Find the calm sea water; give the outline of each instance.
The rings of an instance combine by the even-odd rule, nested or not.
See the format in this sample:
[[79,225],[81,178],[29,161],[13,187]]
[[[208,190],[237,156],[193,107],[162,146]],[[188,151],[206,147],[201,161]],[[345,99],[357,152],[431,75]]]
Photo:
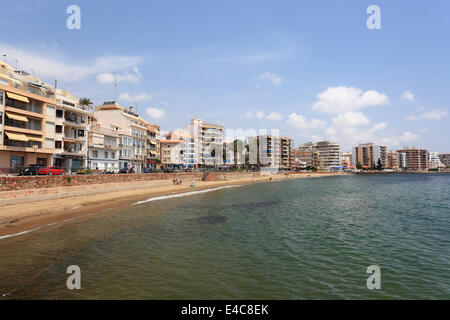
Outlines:
[[[290,180],[225,189],[201,194],[109,209],[92,216],[78,219],[13,238],[0,240],[0,298],[67,299],[337,299],[450,299],[450,174],[404,174],[376,176],[351,176]],[[81,290],[68,291],[66,267],[77,264],[81,269]],[[366,268],[377,264],[381,269],[381,290],[368,290]]]

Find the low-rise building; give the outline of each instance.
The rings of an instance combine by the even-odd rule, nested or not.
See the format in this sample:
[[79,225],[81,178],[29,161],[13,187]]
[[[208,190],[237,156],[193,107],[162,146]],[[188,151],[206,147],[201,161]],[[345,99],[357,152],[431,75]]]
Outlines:
[[440,153],[439,156],[440,162],[446,167],[450,167],[450,153]]
[[341,154],[341,166],[345,168],[351,168],[353,167],[352,160],[352,152],[346,152]]
[[429,168],[432,169],[437,169],[441,167],[441,164],[439,156],[439,152],[430,152],[429,164]]
[[90,127],[89,135],[88,169],[95,170],[113,172],[117,173],[119,170],[119,128],[109,128],[101,127],[99,123]]

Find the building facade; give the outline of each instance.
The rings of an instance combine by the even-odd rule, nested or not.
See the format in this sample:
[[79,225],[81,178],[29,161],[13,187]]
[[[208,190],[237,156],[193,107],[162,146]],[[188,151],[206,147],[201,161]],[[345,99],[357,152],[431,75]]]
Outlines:
[[300,145],[295,151],[295,166],[299,168],[305,169],[306,168],[319,168],[320,164],[318,151],[315,148],[314,143],[311,142]]
[[87,156],[88,124],[88,111],[87,106],[79,105],[79,99],[68,92],[60,89],[56,89],[56,109],[54,118],[55,122],[53,123],[47,120],[46,125],[54,128],[54,135],[50,138],[54,140],[55,148],[55,153],[53,156],[53,165],[64,168],[66,172],[75,172],[79,168],[86,167]]
[[446,167],[450,167],[450,153],[440,153],[439,156],[440,162]]
[[[410,148],[405,148],[397,151],[400,155],[400,165],[408,170],[417,171],[424,171],[429,169],[429,161],[430,155],[429,151],[424,149]],[[401,162],[405,162],[404,164]]]
[[352,152],[346,152],[341,154],[341,166],[345,168],[351,168],[353,167],[352,156]]
[[386,146],[380,146],[373,143],[368,143],[364,144],[360,144],[353,148],[353,156],[352,161],[356,167],[358,163],[367,168],[374,168],[378,165],[378,160],[381,160],[382,166],[385,167],[387,166],[387,150]]
[[56,108],[55,91],[52,87],[46,84],[39,79],[23,71],[15,70],[4,62],[0,62],[0,169],[7,171],[11,168],[17,168],[33,164],[48,166],[52,165],[52,156],[55,151],[54,135],[55,131],[55,112]]
[[280,167],[283,169],[290,169],[294,167],[294,156],[295,152],[294,147],[294,140],[290,138],[285,137],[281,137],[280,140]]
[[191,136],[193,137],[194,143],[193,163],[196,165],[201,167],[214,165],[219,158],[214,156],[213,150],[217,149],[218,150],[222,148],[224,137],[224,127],[220,125],[205,122],[199,119],[192,119],[187,129],[189,130]]
[[118,128],[105,128],[100,126],[100,124],[91,125],[89,132],[89,138],[88,163],[88,167],[92,170],[97,170],[103,172],[111,172],[118,173],[119,169],[119,132]]

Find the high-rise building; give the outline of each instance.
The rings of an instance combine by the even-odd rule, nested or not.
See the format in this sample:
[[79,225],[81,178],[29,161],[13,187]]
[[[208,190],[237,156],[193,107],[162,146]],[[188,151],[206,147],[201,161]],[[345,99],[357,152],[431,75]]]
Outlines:
[[355,165],[355,166],[359,163],[365,167],[369,168],[373,168],[377,166],[378,160],[382,160],[381,161],[383,167],[387,166],[387,150],[386,146],[380,146],[373,143],[368,143],[364,144],[360,144],[353,148],[353,156],[352,161]]
[[29,74],[24,71],[15,70],[4,62],[0,62],[0,169],[17,168],[33,164],[48,166],[52,165],[52,155],[55,151],[55,116],[56,104],[54,88],[46,84],[36,77]]
[[295,154],[294,145],[294,140],[290,138],[285,137],[281,137],[280,140],[280,167],[283,169],[290,169],[294,167],[294,152]]
[[320,164],[318,152],[315,148],[315,144],[311,142],[300,145],[295,151],[295,166],[301,168],[319,168]]
[[279,170],[280,167],[281,153],[280,149],[281,145],[281,140],[279,136],[271,135],[258,135],[260,136],[249,137],[248,140],[250,147],[250,153],[254,152],[258,153],[253,155],[251,153],[249,159],[251,164],[251,162],[256,160],[256,164],[260,167],[265,167],[270,168],[274,170]]
[[[400,155],[400,166],[404,165],[407,170],[420,171],[424,170],[428,170],[429,166],[429,159],[430,155],[428,150],[423,149],[411,148],[405,148],[397,151]],[[402,164],[403,160],[406,163]],[[404,156],[401,155],[404,154]],[[404,158],[404,160],[401,159]]]
[[221,125],[207,123],[202,120],[198,119],[191,119],[190,124],[187,129],[190,133],[194,140],[194,164],[201,166],[213,165],[219,157],[215,157],[213,150],[218,149],[222,149],[223,142],[224,138],[224,127]]

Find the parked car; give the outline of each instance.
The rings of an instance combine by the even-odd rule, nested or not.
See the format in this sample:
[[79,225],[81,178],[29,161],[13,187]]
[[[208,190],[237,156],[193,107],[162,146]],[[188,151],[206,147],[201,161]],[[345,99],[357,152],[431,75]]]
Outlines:
[[65,170],[60,168],[54,167],[47,167],[43,168],[39,168],[37,171],[37,174],[40,175],[63,175],[65,174]]
[[154,172],[153,168],[150,167],[144,168],[143,174],[144,173],[150,173]]
[[76,172],[78,174],[87,174],[88,172],[87,168],[83,167],[79,168],[78,168]]
[[37,174],[38,169],[43,167],[42,165],[38,165],[35,164],[31,165],[24,167],[20,169],[19,175],[24,176],[28,176],[37,175],[38,173]]
[[164,173],[171,173],[175,172],[174,168],[170,167],[166,167],[163,169]]
[[119,170],[119,174],[124,174],[129,173],[128,170],[128,168],[123,168]]

